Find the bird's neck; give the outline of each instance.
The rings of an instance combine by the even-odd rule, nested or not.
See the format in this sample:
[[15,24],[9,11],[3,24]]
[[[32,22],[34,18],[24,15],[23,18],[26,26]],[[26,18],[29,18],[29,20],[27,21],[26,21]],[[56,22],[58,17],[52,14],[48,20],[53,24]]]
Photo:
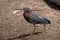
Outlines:
[[30,16],[32,13],[32,11],[24,11],[24,13],[23,14],[27,16]]

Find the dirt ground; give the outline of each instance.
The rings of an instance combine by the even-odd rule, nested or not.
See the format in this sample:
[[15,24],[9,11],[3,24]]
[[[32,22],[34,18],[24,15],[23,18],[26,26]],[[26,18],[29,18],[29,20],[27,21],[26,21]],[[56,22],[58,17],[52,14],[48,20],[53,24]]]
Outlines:
[[[60,10],[56,10],[50,7],[42,0],[0,0],[0,40],[60,40]],[[23,11],[20,11],[16,13],[12,13],[16,10],[13,9],[22,8],[25,7],[30,7],[32,9],[39,9],[42,11],[32,11],[35,12],[39,15],[41,15],[50,20],[51,22],[52,23],[48,25],[47,23],[46,28],[47,32],[46,35],[43,35],[38,32],[40,32],[44,30],[44,26],[43,25],[39,25],[39,27],[36,27],[36,29],[35,34],[34,32],[31,38],[30,34],[32,33],[33,29],[34,28],[32,24],[28,23],[23,17],[22,15]],[[49,36],[48,37],[48,35],[49,35]]]

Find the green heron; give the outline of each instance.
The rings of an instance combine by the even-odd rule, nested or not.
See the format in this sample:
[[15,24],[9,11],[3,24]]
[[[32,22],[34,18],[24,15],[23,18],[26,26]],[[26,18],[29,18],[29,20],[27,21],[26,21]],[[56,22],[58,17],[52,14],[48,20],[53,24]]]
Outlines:
[[45,34],[46,33],[46,29],[45,25],[48,24],[52,23],[50,22],[51,21],[45,18],[40,15],[38,15],[31,11],[35,11],[30,9],[31,8],[25,7],[22,9],[16,9],[19,10],[23,10],[24,11],[23,15],[27,22],[28,22],[34,25],[34,29],[32,35],[36,29],[35,30],[35,25],[38,24],[44,24],[44,31],[41,33]]

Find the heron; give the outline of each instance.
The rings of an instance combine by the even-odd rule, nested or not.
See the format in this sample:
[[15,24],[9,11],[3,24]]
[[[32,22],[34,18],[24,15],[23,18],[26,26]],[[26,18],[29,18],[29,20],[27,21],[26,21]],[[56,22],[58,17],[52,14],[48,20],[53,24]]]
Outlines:
[[34,28],[31,35],[35,32],[36,28],[35,29],[37,23],[38,24],[43,24],[44,26],[44,31],[40,33],[45,34],[46,32],[46,26],[44,25],[52,23],[51,22],[51,21],[44,17],[33,12],[33,11],[37,11],[35,10],[33,10],[28,7],[24,7],[23,9],[15,9],[18,10],[23,10],[24,12],[23,11],[23,16],[27,22],[31,23],[32,25],[33,23]]

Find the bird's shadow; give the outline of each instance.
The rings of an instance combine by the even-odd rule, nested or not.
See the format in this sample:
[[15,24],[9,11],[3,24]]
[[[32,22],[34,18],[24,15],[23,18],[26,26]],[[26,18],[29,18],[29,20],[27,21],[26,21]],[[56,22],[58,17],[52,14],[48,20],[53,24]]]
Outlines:
[[[6,40],[11,40],[16,39],[23,38],[31,35],[31,34],[24,34],[17,37],[13,38],[9,38]],[[42,32],[36,32],[32,34],[33,35],[36,35]]]
[[56,10],[60,10],[60,6],[59,6],[55,3],[52,2],[48,0],[44,0],[47,4],[48,6]]

